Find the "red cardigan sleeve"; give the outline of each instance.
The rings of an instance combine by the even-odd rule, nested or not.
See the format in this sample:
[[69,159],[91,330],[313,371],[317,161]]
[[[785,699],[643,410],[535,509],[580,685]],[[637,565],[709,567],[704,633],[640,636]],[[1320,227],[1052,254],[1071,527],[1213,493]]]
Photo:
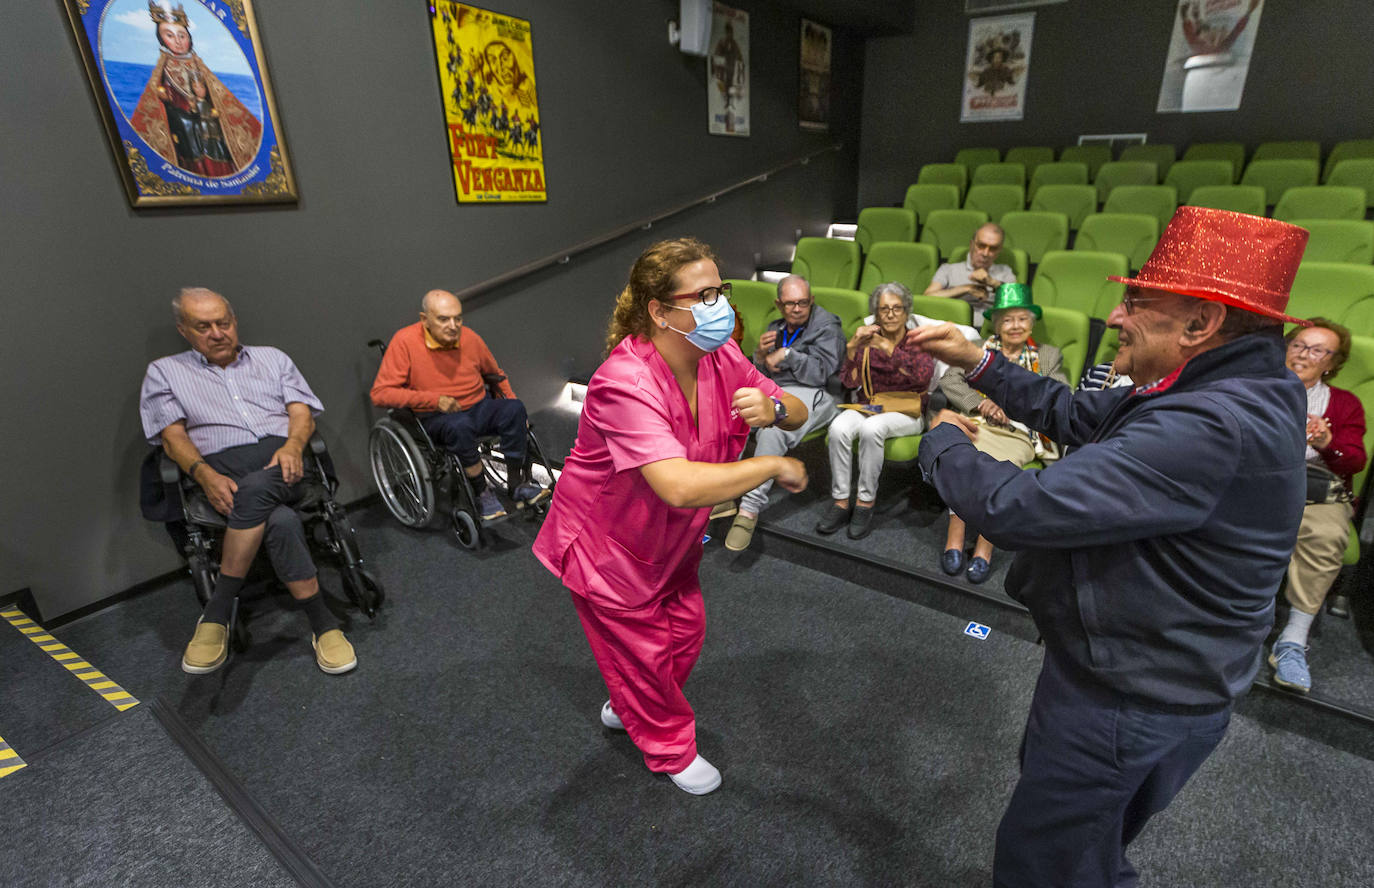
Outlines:
[[1324,416],[1332,428],[1332,440],[1329,446],[1317,451],[1331,471],[1341,476],[1349,487],[1354,474],[1364,468],[1367,458],[1364,446],[1366,423],[1363,407],[1359,399],[1347,390],[1331,387],[1331,396]]

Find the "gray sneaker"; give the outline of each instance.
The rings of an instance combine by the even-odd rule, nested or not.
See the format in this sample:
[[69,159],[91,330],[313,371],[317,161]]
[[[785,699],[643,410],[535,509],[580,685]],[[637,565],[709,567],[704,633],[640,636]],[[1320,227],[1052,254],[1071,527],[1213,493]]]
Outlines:
[[479,509],[483,522],[506,516],[507,512],[493,491],[489,488],[483,490],[479,496]]
[[1274,678],[1275,683],[1287,689],[1304,694],[1309,693],[1311,686],[1311,676],[1305,656],[1305,647],[1294,642],[1280,642],[1274,645],[1268,660],[1270,666],[1275,669]]

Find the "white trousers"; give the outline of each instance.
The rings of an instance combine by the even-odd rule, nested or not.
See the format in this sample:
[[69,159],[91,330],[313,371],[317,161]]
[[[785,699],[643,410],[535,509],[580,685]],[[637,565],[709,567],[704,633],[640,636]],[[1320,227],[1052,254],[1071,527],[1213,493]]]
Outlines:
[[849,499],[854,443],[858,439],[859,474],[857,496],[860,501],[871,502],[876,499],[877,482],[883,465],[885,440],[889,438],[919,434],[923,427],[923,420],[898,413],[882,413],[869,415],[853,410],[841,410],[830,426],[828,443],[832,480],[832,498],[840,502]]

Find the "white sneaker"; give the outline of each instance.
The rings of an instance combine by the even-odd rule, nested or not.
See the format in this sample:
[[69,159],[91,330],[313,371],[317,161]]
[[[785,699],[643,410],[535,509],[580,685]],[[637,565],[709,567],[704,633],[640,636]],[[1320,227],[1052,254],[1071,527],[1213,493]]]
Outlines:
[[722,779],[720,771],[698,754],[694,760],[682,771],[676,774],[668,774],[674,784],[684,791],[694,795],[703,795],[711,792],[721,785]]
[[610,700],[607,700],[601,710],[600,718],[603,725],[608,728],[615,730],[625,730],[623,723],[613,709]]

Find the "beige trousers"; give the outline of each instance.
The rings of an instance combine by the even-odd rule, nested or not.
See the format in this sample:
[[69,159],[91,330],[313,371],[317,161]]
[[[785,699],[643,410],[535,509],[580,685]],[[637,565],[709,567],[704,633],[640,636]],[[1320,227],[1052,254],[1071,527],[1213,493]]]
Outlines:
[[1314,614],[1319,611],[1342,565],[1342,561],[1349,537],[1349,523],[1353,514],[1353,506],[1347,503],[1309,504],[1305,506],[1294,552],[1288,570],[1287,599],[1292,606],[1303,613]]

